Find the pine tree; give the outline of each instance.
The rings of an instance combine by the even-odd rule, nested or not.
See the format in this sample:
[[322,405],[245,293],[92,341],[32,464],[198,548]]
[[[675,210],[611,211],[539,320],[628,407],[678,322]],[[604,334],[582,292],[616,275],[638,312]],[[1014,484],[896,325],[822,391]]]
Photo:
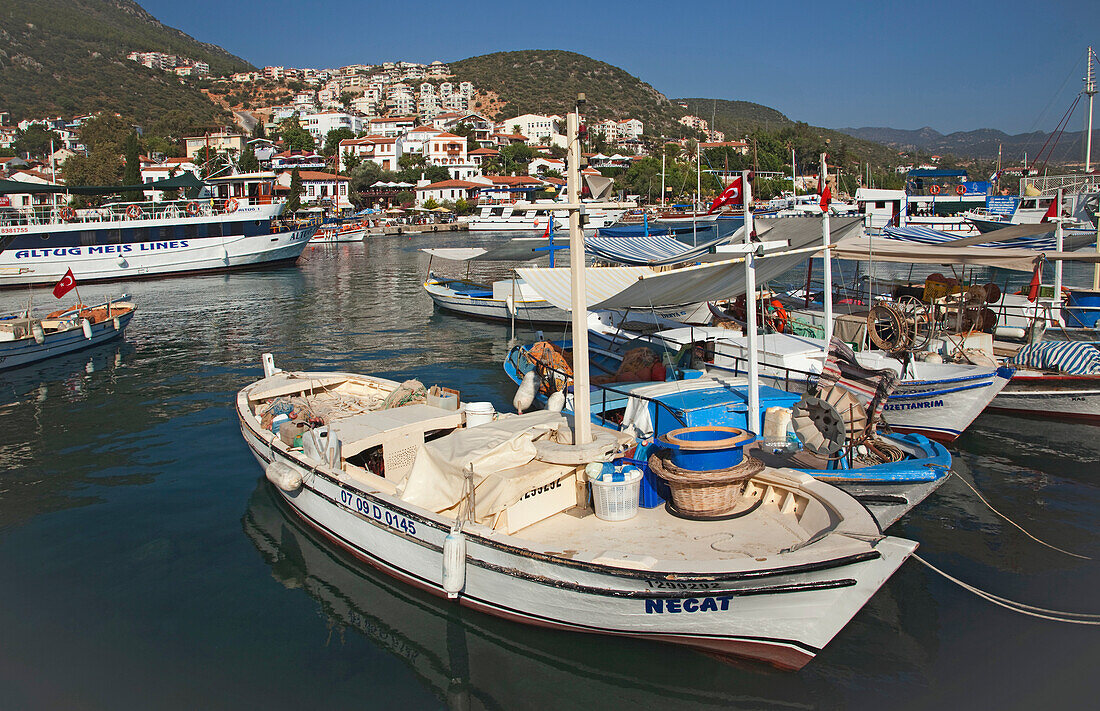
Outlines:
[[[136,132],[131,132],[127,138],[125,145],[126,163],[123,181],[124,185],[137,185],[141,183],[139,148],[138,138]],[[129,191],[124,196],[125,200],[134,202],[143,200],[143,191]]]
[[259,163],[255,153],[251,145],[246,144],[238,159],[238,169],[243,173],[255,172],[259,170]]
[[288,194],[284,210],[284,214],[291,215],[299,210],[301,206],[300,198],[302,193],[302,188],[300,174],[298,168],[293,168],[291,175],[291,180]]

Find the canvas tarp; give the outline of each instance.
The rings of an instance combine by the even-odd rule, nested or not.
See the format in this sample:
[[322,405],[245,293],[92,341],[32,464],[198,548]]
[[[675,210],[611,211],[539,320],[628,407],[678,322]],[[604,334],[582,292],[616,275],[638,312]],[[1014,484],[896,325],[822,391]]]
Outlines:
[[[423,248],[421,251],[437,258],[459,261],[529,261],[548,256],[548,239],[544,238],[516,238],[504,243],[490,247]],[[568,252],[567,239],[559,241],[554,245],[558,255]]]
[[191,173],[187,172],[179,176],[157,181],[135,185],[109,186],[75,186],[27,183],[13,180],[0,180],[0,194],[37,194],[46,193],[88,195],[103,195],[137,191],[183,189],[200,188],[205,184]]
[[555,481],[572,471],[574,467],[547,463],[536,460],[535,440],[552,439],[557,431],[567,428],[567,420],[557,412],[538,411],[527,414],[503,417],[492,422],[458,430],[427,443],[421,448],[407,477],[398,487],[398,495],[408,502],[438,512],[452,509],[462,502],[466,469],[472,467],[475,487],[475,521],[488,524],[492,517],[533,489]]
[[[962,264],[995,267],[1019,271],[1032,271],[1038,252],[1029,249],[1009,248],[996,249],[972,246],[957,247],[922,245],[887,239],[872,239],[857,236],[844,239],[833,247],[833,257],[858,261],[875,261],[901,263],[946,264]],[[1044,252],[1045,259],[1052,261],[1100,262],[1100,253],[1091,252]]]

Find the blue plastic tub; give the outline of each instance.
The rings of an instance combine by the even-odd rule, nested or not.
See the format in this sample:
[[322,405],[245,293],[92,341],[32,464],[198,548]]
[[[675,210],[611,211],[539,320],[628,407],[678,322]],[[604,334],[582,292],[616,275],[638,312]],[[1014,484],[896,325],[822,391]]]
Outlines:
[[669,450],[671,463],[677,467],[690,471],[711,471],[724,469],[736,466],[743,461],[743,446],[755,439],[755,435],[745,430],[731,427],[689,427],[669,431],[658,438],[659,444]]
[[651,509],[661,506],[671,497],[668,484],[653,472],[648,465],[648,458],[654,449],[653,445],[640,445],[637,449],[634,458],[624,458],[615,461],[619,463],[634,464],[642,470],[643,476],[639,491],[639,505],[643,508]]
[[1071,290],[1069,294],[1065,318],[1067,326],[1075,328],[1090,328],[1095,327],[1100,319],[1100,292],[1095,291]]

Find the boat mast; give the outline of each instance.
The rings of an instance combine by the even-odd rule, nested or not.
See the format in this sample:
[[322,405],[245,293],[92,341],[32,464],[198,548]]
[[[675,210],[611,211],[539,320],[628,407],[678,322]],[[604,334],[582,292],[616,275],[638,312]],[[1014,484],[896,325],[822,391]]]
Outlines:
[[1088,46],[1087,69],[1084,93],[1088,96],[1089,104],[1087,121],[1086,142],[1085,173],[1091,172],[1091,155],[1092,133],[1093,105],[1094,97],[1097,92],[1096,85],[1093,74],[1093,51],[1092,46]]
[[697,166],[697,189],[695,203],[693,209],[693,246],[697,246],[697,221],[698,213],[701,208],[701,161],[700,146],[698,141],[696,141],[697,155],[696,154]]
[[748,406],[747,419],[748,429],[755,434],[760,435],[759,390],[759,369],[757,347],[757,297],[755,279],[755,250],[751,247],[754,230],[754,217],[752,207],[752,194],[749,171],[741,171],[741,177],[745,226],[745,245],[750,248],[745,254],[746,312],[746,320],[748,360]]
[[[581,210],[569,209],[569,227],[573,341],[574,427],[574,445],[581,445],[593,442],[591,418],[586,290],[585,267],[585,248],[581,222]],[[567,115],[567,199],[572,206],[580,203],[580,166],[581,152],[578,139],[579,111],[585,100],[583,92],[578,97],[575,109]]]
[[[830,214],[828,209],[823,204],[822,225],[823,254],[824,308],[824,341],[824,353],[827,358],[833,330],[832,271],[830,246],[831,236]],[[822,190],[827,189],[827,154],[821,153],[821,171],[824,178]]]
[[665,144],[662,144],[662,162],[661,185],[661,189],[660,202],[662,209],[665,207],[665,165],[666,161]]

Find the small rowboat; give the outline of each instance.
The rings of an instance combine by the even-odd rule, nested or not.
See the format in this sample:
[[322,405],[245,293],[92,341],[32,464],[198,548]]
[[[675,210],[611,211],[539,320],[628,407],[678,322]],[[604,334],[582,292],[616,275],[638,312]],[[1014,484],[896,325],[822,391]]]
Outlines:
[[0,370],[18,367],[100,344],[121,336],[134,314],[135,306],[124,296],[119,300],[105,302],[96,306],[75,305],[71,308],[52,312],[41,318],[30,317],[25,313],[0,318]]

